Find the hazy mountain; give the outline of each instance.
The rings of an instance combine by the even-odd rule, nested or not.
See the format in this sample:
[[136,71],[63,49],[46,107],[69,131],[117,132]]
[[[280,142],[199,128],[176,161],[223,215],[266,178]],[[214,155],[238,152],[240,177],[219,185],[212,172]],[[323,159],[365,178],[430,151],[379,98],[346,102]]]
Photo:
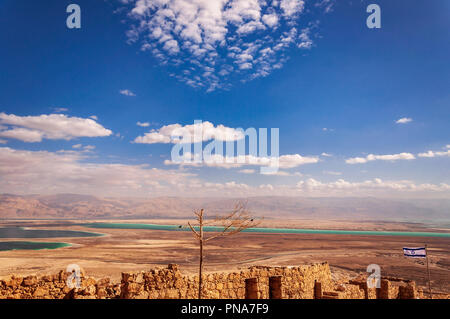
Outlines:
[[[3,193],[0,197],[0,218],[71,218],[76,219],[111,218],[174,218],[191,217],[194,210],[204,207],[210,215],[226,212],[233,208],[239,198],[190,198],[168,197],[146,198],[103,198],[87,195],[68,194],[48,195],[30,195],[22,196]],[[294,218],[327,219],[422,221],[450,221],[450,199],[427,199],[399,200],[375,198],[340,198],[268,197],[251,197],[246,199],[249,208],[255,216]]]

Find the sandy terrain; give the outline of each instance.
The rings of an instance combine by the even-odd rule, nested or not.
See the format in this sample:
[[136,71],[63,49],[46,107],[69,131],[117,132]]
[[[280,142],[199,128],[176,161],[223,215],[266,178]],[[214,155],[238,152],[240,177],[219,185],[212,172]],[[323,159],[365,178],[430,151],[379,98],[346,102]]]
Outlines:
[[[374,263],[380,265],[383,275],[416,280],[421,285],[425,285],[427,279],[425,260],[403,258],[402,246],[419,246],[426,243],[429,247],[430,265],[433,288],[437,291],[450,292],[450,238],[413,237],[305,234],[258,234],[242,233],[231,237],[215,239],[207,244],[206,251],[205,271],[228,271],[255,265],[297,265],[306,263],[328,261],[337,277],[345,273],[353,274],[365,272],[367,265]],[[89,275],[95,277],[111,276],[114,281],[119,281],[121,271],[143,270],[158,266],[165,266],[169,263],[178,263],[184,273],[195,273],[198,260],[198,249],[191,233],[149,230],[111,229],[96,229],[77,226],[61,226],[55,227],[42,227],[46,229],[56,229],[79,230],[107,234],[103,237],[85,238],[37,239],[41,241],[73,243],[73,247],[51,250],[29,251],[0,251],[0,277],[13,273],[22,275],[55,273],[73,263],[78,264]],[[324,221],[293,220],[265,220],[260,226],[303,228],[370,230],[439,231],[419,224],[411,224],[368,222],[364,223]],[[182,225],[182,220],[142,220],[140,222]],[[29,224],[52,224],[58,221],[34,221]],[[12,222],[0,222],[0,227],[10,225]],[[2,241],[8,241],[13,239],[0,239]]]

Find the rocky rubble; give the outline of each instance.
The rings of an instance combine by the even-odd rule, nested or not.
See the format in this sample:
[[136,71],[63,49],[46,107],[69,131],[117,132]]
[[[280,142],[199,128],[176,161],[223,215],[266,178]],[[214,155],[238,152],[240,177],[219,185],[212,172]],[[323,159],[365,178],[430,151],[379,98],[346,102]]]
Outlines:
[[111,284],[109,278],[105,278],[99,280],[81,275],[81,288],[70,288],[67,284],[67,278],[71,275],[61,270],[58,274],[39,277],[35,276],[19,277],[12,275],[5,280],[0,280],[0,299],[60,299],[69,298],[86,299],[109,298],[116,298],[120,296],[120,284]]

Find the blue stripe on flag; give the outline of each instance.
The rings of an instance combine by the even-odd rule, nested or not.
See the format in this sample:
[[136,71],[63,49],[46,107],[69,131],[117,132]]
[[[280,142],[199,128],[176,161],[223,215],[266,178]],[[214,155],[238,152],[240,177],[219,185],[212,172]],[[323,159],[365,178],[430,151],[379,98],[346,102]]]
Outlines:
[[418,258],[422,258],[426,257],[426,252],[425,247],[414,247],[416,248],[403,247],[404,256],[409,257]]

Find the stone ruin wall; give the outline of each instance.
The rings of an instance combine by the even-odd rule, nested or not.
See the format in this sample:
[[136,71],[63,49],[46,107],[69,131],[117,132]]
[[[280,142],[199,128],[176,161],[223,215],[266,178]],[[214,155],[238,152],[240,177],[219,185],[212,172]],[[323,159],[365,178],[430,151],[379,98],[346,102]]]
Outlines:
[[[267,299],[269,295],[269,276],[281,276],[283,298],[292,299],[312,299],[315,280],[322,282],[327,287],[332,287],[331,274],[328,263],[307,266],[291,267],[251,267],[247,270],[239,272],[207,274],[203,276],[203,288],[202,297],[209,299],[223,299],[234,298],[241,299],[245,298],[245,279],[252,278],[258,278],[257,293],[259,299]],[[182,276],[176,265],[169,265],[169,269],[153,270],[149,272],[127,273],[122,273],[122,298],[177,298],[186,299],[197,298],[198,290],[198,276]]]
[[[423,296],[420,290],[416,289],[414,282],[401,280],[394,278],[383,278],[381,282],[381,289],[368,288],[364,278],[357,279],[342,283],[337,283],[332,280],[331,273],[328,263],[317,264],[294,267],[272,267],[254,266],[240,272],[222,273],[212,273],[203,275],[203,289],[202,297],[206,299],[245,299],[245,280],[251,278],[257,278],[255,293],[258,299],[269,299],[269,277],[281,276],[281,298],[288,299],[373,299],[379,298],[398,299],[419,298]],[[62,271],[55,275],[18,277],[12,276],[5,280],[0,280],[0,299],[114,299],[118,298],[127,299],[192,299],[197,298],[198,290],[198,276],[188,276],[182,275],[177,265],[171,264],[166,268],[161,268],[138,272],[124,272],[120,283],[111,283],[109,278],[97,280],[81,275],[81,289],[70,289],[65,282],[70,274]]]

